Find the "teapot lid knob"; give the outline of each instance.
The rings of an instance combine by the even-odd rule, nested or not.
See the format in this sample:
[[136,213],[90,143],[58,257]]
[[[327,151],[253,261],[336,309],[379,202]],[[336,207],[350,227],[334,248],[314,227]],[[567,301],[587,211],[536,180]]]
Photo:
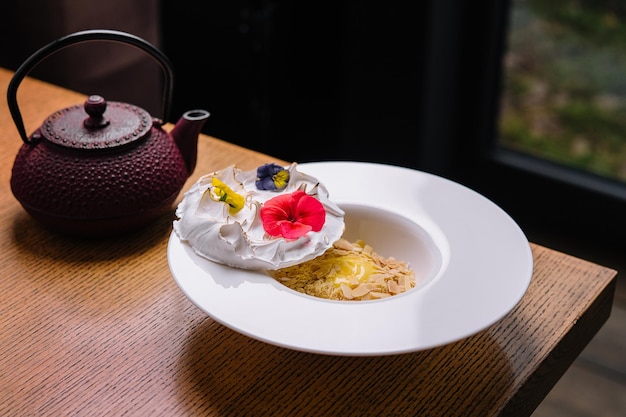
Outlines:
[[107,106],[107,102],[102,96],[96,95],[90,95],[86,100],[84,104],[84,108],[85,112],[90,116],[84,120],[85,127],[90,128],[101,128],[106,126],[110,123],[103,116]]

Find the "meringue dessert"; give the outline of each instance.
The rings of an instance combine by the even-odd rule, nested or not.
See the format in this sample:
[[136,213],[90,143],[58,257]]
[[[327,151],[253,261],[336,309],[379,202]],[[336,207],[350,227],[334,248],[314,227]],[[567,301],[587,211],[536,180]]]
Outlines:
[[184,195],[176,210],[177,219],[173,224],[174,231],[182,241],[188,243],[196,254],[212,261],[237,268],[252,270],[275,270],[303,263],[324,254],[342,235],[345,229],[344,212],[339,206],[330,200],[328,190],[315,178],[299,171],[296,162],[286,167],[271,163],[262,166],[255,170],[243,171],[234,165],[202,176]]

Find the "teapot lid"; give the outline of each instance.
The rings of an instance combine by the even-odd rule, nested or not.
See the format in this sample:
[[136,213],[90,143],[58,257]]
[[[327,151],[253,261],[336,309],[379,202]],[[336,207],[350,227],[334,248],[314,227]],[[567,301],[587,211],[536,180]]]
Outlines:
[[98,95],[93,95],[88,97],[83,105],[77,105],[60,110],[49,116],[42,125],[41,132],[46,139],[58,145],[78,149],[106,149],[126,144],[142,138],[149,132],[152,126],[152,118],[148,112],[134,105],[114,101],[108,102],[102,97]]

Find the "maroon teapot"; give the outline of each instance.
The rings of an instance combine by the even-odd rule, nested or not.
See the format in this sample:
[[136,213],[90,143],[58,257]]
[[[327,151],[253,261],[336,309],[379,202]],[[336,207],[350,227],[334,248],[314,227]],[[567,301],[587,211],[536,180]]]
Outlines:
[[[162,127],[168,115],[172,96],[172,69],[168,58],[154,46],[143,39],[127,33],[109,30],[88,30],[65,36],[42,48],[24,62],[15,73],[8,87],[7,100],[14,121],[24,143],[17,154],[12,170],[11,187],[13,194],[27,212],[40,223],[52,229],[68,234],[93,237],[109,236],[137,229],[150,223],[170,211],[184,184],[195,168],[198,136],[210,113],[204,110],[187,111],[168,133]],[[51,53],[75,43],[94,40],[106,40],[130,44],[146,52],[159,62],[165,75],[164,82],[163,119],[154,118],[146,111],[134,105],[106,100],[98,95],[89,96],[84,103],[59,110],[48,117],[28,138],[16,98],[18,85],[32,68]]]

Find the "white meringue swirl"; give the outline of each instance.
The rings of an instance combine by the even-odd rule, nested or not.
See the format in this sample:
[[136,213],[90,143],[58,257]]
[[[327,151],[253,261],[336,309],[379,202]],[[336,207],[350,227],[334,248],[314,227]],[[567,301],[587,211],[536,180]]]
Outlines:
[[[181,240],[188,243],[197,254],[212,261],[238,268],[254,270],[273,270],[295,265],[312,259],[321,255],[341,237],[345,229],[344,212],[339,206],[330,200],[328,190],[316,178],[298,171],[296,163],[292,163],[288,168],[290,178],[286,188],[280,192],[256,189],[256,170],[243,171],[233,165],[221,170],[202,176],[184,195],[183,199],[176,209],[177,220],[173,222],[173,229]],[[319,199],[326,211],[325,224],[319,232],[311,232],[295,240],[267,236],[258,213],[264,202],[280,194],[291,193],[299,189]],[[227,203],[213,201],[206,192],[210,187],[214,176],[245,198],[245,206],[234,215],[229,213]]]

